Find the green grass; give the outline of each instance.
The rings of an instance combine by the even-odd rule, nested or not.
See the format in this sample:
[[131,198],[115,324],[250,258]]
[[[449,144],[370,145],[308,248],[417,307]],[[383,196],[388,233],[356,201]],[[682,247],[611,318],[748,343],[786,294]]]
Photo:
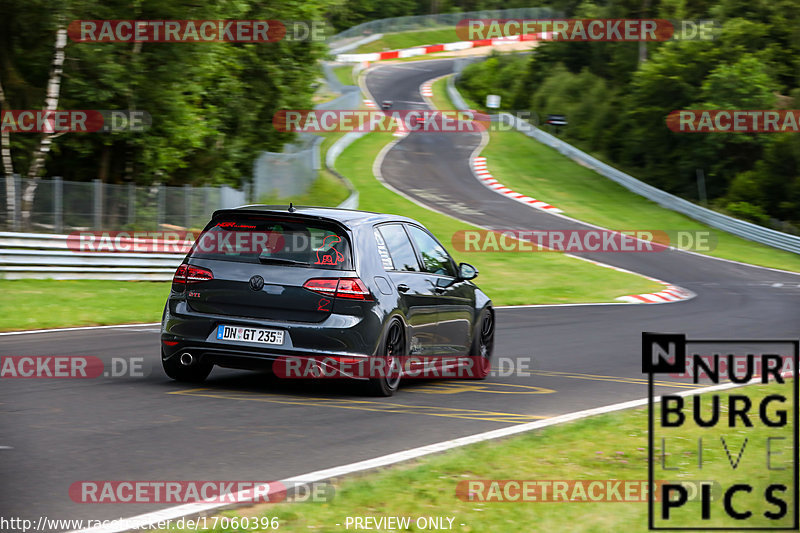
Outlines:
[[[327,503],[268,504],[222,513],[226,516],[265,516],[279,518],[281,530],[330,532],[343,531],[346,517],[363,516],[454,516],[454,530],[464,532],[505,532],[555,531],[590,532],[647,531],[647,504],[643,502],[495,502],[465,501],[455,494],[459,483],[476,480],[647,480],[647,409],[639,408],[594,417],[541,429],[503,440],[475,444],[380,471],[344,479],[335,483],[335,498]],[[726,488],[735,481],[753,484],[753,494],[736,494],[734,501],[737,508],[750,509],[757,515],[776,508],[764,501],[763,488],[770,483],[782,483],[792,487],[792,469],[767,471],[764,464],[766,436],[788,436],[788,440],[771,442],[775,460],[785,461],[792,457],[791,436],[786,434],[787,428],[768,429],[756,419],[754,428],[745,433],[749,440],[737,470],[733,471],[718,438],[723,435],[729,443],[734,460],[743,440],[742,429],[686,427],[682,433],[686,443],[685,448],[673,440],[667,440],[668,467],[684,462],[680,478],[655,466],[654,478],[658,480],[717,480]],[[775,385],[754,385],[735,391],[751,398],[754,406],[769,393],[778,392]],[[733,520],[719,520],[723,513],[722,498],[711,501],[712,520],[703,525],[729,527],[737,525]],[[698,517],[700,504],[696,500],[675,514],[679,521],[672,526],[688,526],[687,516]],[[697,439],[703,437],[703,470],[695,471]],[[790,490],[780,496],[790,507],[788,518],[771,526],[790,526],[792,494]],[[687,402],[686,415],[691,417],[691,402]],[[791,394],[784,408],[791,412]],[[704,396],[702,405],[707,407],[711,400]],[[655,454],[660,457],[657,438]]]
[[372,42],[364,44],[351,53],[367,53],[378,52],[389,50],[409,48],[424,45],[429,45],[459,41],[463,40],[457,35],[454,27],[448,27],[426,30],[419,30],[385,34],[382,38]]
[[170,286],[169,282],[144,282],[81,280],[0,280],[0,293],[4,294],[0,302],[0,331],[4,331],[88,325],[103,325],[160,321]]
[[446,89],[447,85],[447,77],[435,81],[432,85],[433,97],[429,97],[433,103],[435,109],[453,110],[456,108],[449,97]]
[[474,227],[451,218],[425,209],[386,188],[374,178],[371,167],[381,148],[394,138],[390,134],[371,133],[356,141],[341,154],[336,165],[338,171],[350,179],[361,195],[359,209],[404,215],[418,220],[429,228],[453,253],[456,260],[471,263],[485,274],[475,281],[492,299],[496,305],[590,302],[608,302],[619,296],[657,291],[662,286],[641,277],[604,268],[554,253],[512,253],[502,252],[460,253],[453,249],[451,242],[453,236],[458,230],[475,229]]
[[487,159],[487,167],[496,179],[511,189],[545,201],[564,210],[564,215],[616,230],[672,230],[711,231],[716,237],[716,247],[706,253],[712,256],[780,269],[800,271],[800,256],[743,239],[707,226],[676,212],[661,207],[587,168],[580,165],[556,151],[516,131],[492,132],[490,144],[481,152]]
[[339,82],[345,85],[354,85],[355,81],[353,78],[353,71],[354,65],[344,65],[342,66],[338,66],[333,68],[335,74]]
[[288,204],[290,201],[297,205],[336,206],[342,202],[349,196],[349,192],[338,178],[323,168],[319,172],[318,178],[312,184],[308,190],[303,194],[286,197],[281,197],[277,195],[266,195],[259,198],[257,202],[265,204]]
[[[491,131],[491,140],[481,154],[487,158],[487,168],[497,180],[513,190],[541,200],[562,209],[567,216],[615,230],[666,230],[709,231],[716,237],[716,248],[705,253],[712,256],[780,269],[800,271],[800,256],[743,239],[707,226],[681,214],[661,207],[568,158],[555,150],[515,131]],[[434,101],[439,108],[453,109],[446,95],[445,79],[434,83]]]

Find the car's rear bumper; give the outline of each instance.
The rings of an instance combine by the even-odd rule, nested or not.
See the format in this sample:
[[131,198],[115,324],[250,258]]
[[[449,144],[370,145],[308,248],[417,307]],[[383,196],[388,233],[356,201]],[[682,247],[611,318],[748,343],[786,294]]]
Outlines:
[[[320,323],[299,323],[272,321],[242,317],[204,314],[189,310],[182,300],[170,300],[164,314],[161,330],[162,358],[167,359],[187,351],[200,361],[206,360],[220,366],[251,369],[270,368],[273,361],[283,357],[314,359],[329,357],[368,358],[376,353],[381,331],[381,324],[376,315],[368,313],[362,316],[332,314]],[[284,342],[280,345],[270,345],[252,342],[239,342],[216,339],[218,325],[229,325],[284,330]]]

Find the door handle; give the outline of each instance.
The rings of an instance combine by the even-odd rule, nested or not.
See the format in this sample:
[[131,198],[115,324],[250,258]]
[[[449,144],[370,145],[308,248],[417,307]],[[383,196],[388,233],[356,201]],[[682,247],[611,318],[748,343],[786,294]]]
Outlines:
[[405,293],[410,290],[410,287],[407,285],[402,283],[397,285],[397,290],[401,293]]

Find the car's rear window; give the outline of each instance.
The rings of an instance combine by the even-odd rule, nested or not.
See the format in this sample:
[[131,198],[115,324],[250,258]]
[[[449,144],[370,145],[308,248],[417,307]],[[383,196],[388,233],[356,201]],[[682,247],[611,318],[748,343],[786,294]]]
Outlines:
[[190,253],[190,257],[233,261],[344,270],[352,269],[352,263],[349,242],[344,232],[335,225],[322,222],[264,217],[218,219],[199,236]]

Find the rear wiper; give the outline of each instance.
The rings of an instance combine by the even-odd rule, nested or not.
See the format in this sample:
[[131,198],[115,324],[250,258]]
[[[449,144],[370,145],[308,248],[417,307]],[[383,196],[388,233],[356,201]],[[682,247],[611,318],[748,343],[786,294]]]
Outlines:
[[259,256],[258,258],[261,263],[273,263],[291,265],[299,265],[306,266],[307,263],[291,259],[282,258],[265,256]]

